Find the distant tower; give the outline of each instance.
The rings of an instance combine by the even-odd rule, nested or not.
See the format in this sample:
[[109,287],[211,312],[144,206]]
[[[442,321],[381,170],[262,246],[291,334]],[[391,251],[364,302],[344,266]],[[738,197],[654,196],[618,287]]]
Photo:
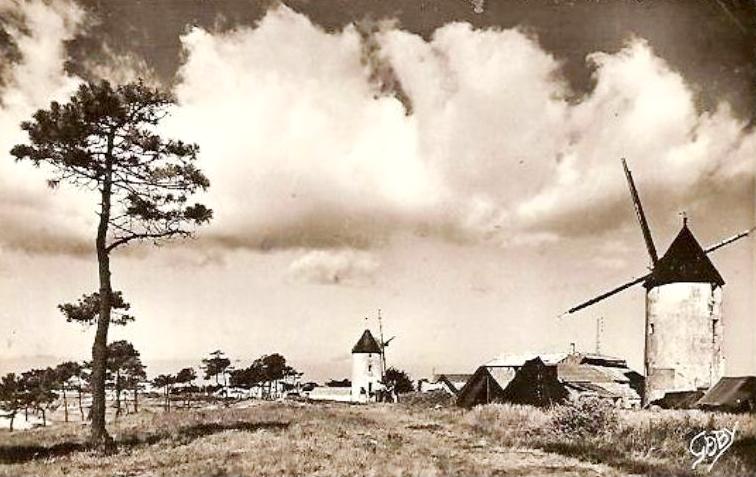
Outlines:
[[651,275],[644,283],[646,290],[646,318],[645,355],[646,389],[644,403],[650,403],[663,397],[666,392],[707,389],[718,382],[724,371],[722,307],[722,293],[723,279],[687,226],[687,220],[684,220],[683,227],[664,255],[657,263]]
[[381,348],[379,344],[367,328],[352,349],[352,401],[366,402],[375,400],[375,392],[380,388],[384,372]]

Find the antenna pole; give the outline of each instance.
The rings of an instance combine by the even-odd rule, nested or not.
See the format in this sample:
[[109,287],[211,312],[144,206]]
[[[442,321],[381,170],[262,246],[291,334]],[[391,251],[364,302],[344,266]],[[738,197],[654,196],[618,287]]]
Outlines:
[[385,373],[386,369],[385,346],[382,323],[381,311],[379,307],[378,312],[378,317],[379,329],[381,349],[381,355],[383,368],[382,373]]
[[596,349],[595,351],[598,356],[601,352],[601,336],[603,329],[603,316],[599,316],[596,320]]

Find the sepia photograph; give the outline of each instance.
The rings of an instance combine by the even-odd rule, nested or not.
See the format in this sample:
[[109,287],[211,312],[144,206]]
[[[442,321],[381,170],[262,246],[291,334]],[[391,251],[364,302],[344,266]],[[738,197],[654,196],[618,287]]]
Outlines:
[[0,476],[165,477],[364,476],[440,477],[491,476],[756,476],[756,0],[0,0]]

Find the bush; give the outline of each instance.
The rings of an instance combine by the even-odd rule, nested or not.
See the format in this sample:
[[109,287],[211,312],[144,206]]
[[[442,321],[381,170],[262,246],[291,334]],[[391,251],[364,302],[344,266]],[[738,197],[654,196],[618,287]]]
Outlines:
[[587,397],[571,400],[552,409],[550,427],[553,432],[560,436],[572,437],[580,437],[595,436],[614,431],[617,427],[619,419],[617,411],[611,402],[593,397]]
[[455,403],[455,397],[443,391],[433,391],[425,393],[418,392],[402,394],[399,400],[399,403],[406,406],[413,407],[430,408],[439,406],[442,407],[452,407]]

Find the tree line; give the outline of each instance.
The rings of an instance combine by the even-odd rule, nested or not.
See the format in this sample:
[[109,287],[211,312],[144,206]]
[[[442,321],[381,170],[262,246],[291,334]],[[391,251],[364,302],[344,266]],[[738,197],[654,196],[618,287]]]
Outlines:
[[[91,393],[92,365],[87,361],[82,362],[66,361],[54,367],[34,369],[18,374],[10,372],[0,379],[0,407],[10,421],[11,432],[16,415],[22,410],[27,421],[30,412],[41,415],[44,426],[47,422],[47,413],[62,404],[65,422],[69,422],[69,398],[76,399],[81,420],[89,419],[89,413],[85,416],[82,394]],[[113,342],[108,345],[109,358],[106,369],[106,378],[108,386],[115,391],[115,415],[120,416],[123,410],[121,395],[125,389],[131,390],[136,397],[138,388],[146,379],[146,369],[141,361],[139,352],[129,342],[123,340]],[[135,400],[135,411],[139,409]]]
[[[247,368],[235,369],[222,351],[216,350],[201,360],[200,368],[207,383],[200,385],[194,384],[198,377],[197,371],[191,367],[183,368],[172,374],[160,374],[149,380],[139,352],[129,341],[122,340],[109,343],[106,366],[106,389],[112,391],[114,413],[116,418],[124,412],[139,412],[139,394],[149,385],[152,389],[151,396],[160,398],[165,411],[170,411],[172,403],[177,398],[186,407],[191,406],[193,400],[221,399],[230,397],[228,391],[229,387],[250,390],[258,387],[260,398],[275,398],[288,391],[295,389],[300,373],[287,364],[285,357],[277,353],[262,356],[254,360]],[[87,361],[80,362],[66,361],[54,367],[34,369],[21,373],[8,373],[0,379],[0,413],[9,419],[12,432],[16,416],[22,411],[27,422],[30,412],[41,417],[46,426],[48,412],[62,406],[64,422],[69,422],[69,402],[73,401],[82,421],[91,420],[92,404],[84,406],[84,396],[92,395],[92,364]],[[125,390],[131,396],[131,410],[123,398]]]

